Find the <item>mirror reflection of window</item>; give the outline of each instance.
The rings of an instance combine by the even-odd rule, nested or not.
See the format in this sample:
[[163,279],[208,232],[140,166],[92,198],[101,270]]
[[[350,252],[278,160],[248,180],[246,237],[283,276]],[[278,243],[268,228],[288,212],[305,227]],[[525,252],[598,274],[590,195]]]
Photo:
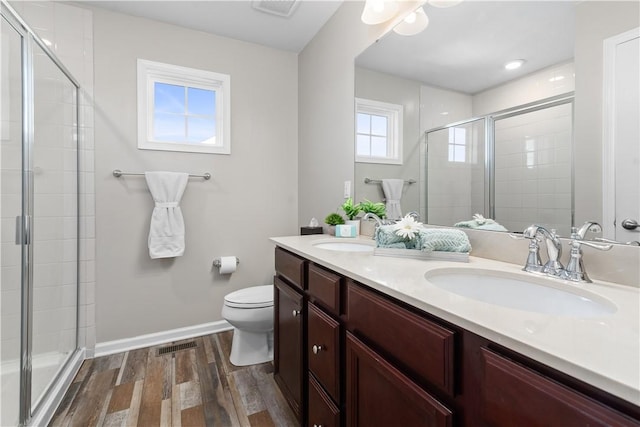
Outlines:
[[449,143],[448,162],[466,162],[467,143],[466,136],[466,129],[458,127],[454,127],[449,129]]
[[362,113],[357,113],[357,154],[362,156],[383,157],[387,155],[388,135],[388,121],[387,117],[377,115]]
[[366,99],[356,98],[356,121],[355,150],[357,162],[373,163],[402,164],[402,130],[403,106]]

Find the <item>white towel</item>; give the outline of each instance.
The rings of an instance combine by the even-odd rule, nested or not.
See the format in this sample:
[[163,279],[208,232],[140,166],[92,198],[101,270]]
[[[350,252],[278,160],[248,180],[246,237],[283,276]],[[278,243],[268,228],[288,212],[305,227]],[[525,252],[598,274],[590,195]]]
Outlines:
[[183,216],[179,204],[187,184],[188,178],[188,173],[164,172],[145,172],[147,185],[155,203],[151,219],[148,242],[149,254],[152,259],[177,257],[184,255],[185,245],[184,235],[185,233]]
[[402,194],[404,183],[404,179],[382,179],[382,187],[386,200],[386,214],[387,218],[394,220],[403,218],[401,210],[400,201]]

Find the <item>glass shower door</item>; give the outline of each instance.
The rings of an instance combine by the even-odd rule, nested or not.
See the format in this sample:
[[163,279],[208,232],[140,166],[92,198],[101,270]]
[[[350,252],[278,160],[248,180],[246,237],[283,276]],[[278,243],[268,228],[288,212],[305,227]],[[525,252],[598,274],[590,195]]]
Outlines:
[[4,18],[0,18],[1,34],[0,83],[1,87],[0,160],[1,165],[0,180],[1,251],[0,296],[0,377],[1,381],[0,398],[0,425],[4,426],[17,425],[19,420],[19,403],[21,371],[20,367],[21,337],[21,302],[22,248],[20,242],[16,240],[16,227],[22,212],[22,75],[21,36]]
[[77,120],[76,87],[51,60],[39,46],[34,46],[33,57],[34,83],[34,122],[33,145],[31,151],[33,178],[33,317],[32,340],[32,408],[36,408],[38,401],[76,348],[78,280],[78,224],[77,139],[76,124]]
[[481,118],[458,123],[435,129],[426,132],[427,154],[427,192],[426,196],[427,204],[427,210],[426,223],[451,226],[458,222],[470,219],[474,213],[485,212],[487,186],[485,172],[485,119]]

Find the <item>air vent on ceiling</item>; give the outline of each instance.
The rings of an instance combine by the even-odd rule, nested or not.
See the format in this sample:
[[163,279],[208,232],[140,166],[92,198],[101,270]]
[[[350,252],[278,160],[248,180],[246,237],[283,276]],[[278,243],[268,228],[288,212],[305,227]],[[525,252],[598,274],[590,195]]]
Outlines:
[[194,341],[190,341],[185,343],[175,345],[171,345],[166,347],[159,348],[157,351],[157,356],[159,356],[179,351],[197,347],[197,343]]
[[271,14],[283,17],[290,17],[295,11],[301,0],[254,0],[252,3],[253,8],[260,11]]

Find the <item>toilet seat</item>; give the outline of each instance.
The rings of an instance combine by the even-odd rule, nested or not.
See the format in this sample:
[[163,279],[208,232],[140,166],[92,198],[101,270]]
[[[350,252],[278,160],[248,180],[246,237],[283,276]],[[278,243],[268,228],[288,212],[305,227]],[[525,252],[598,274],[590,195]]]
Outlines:
[[250,309],[253,308],[261,308],[272,307],[274,303],[273,300],[273,285],[266,285],[264,286],[258,286],[246,288],[227,294],[224,299],[224,304],[229,307]]

